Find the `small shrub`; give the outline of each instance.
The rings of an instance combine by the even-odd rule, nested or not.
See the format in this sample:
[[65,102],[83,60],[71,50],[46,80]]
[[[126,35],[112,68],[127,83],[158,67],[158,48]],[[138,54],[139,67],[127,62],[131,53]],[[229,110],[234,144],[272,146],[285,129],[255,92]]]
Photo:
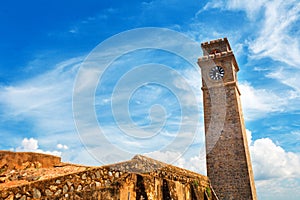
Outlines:
[[210,187],[206,187],[206,192],[209,198],[211,197],[211,191]]
[[193,183],[195,187],[198,187],[199,185],[198,181],[196,180],[195,179]]

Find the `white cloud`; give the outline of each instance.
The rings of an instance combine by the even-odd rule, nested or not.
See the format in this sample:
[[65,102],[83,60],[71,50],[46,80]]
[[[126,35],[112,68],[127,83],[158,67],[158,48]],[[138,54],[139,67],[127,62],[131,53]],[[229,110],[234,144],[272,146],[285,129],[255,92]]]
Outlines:
[[262,117],[272,112],[280,112],[285,110],[288,103],[288,100],[285,96],[284,98],[280,96],[274,92],[274,94],[272,91],[265,89],[257,89],[252,86],[249,83],[245,82],[238,85],[241,91],[241,99],[245,117],[246,120],[256,119],[260,117]]
[[250,130],[246,129],[246,133],[248,145],[249,147],[252,143],[252,132]]
[[254,88],[251,84],[247,82],[243,82],[239,84],[239,88],[241,92],[241,97],[242,105],[244,112],[244,116],[246,120],[256,120],[260,118],[268,116],[271,113],[289,112],[294,111],[299,109],[300,89],[298,81],[294,78],[292,73],[290,74],[284,71],[278,70],[277,72],[266,75],[271,78],[275,78],[278,80],[291,87],[290,89],[280,90],[282,91],[276,91],[276,87],[270,89]]
[[206,165],[205,152],[203,152],[197,155],[190,156],[188,157],[183,154],[179,152],[167,151],[163,152],[159,151],[148,153],[144,155],[160,161],[163,162],[167,163],[196,172],[200,173],[201,174],[206,174]]
[[33,151],[38,149],[38,141],[32,138],[29,139],[25,138],[22,140],[22,146],[25,151]]
[[57,156],[61,156],[62,153],[59,151],[45,151],[41,149],[39,149],[38,142],[39,141],[33,138],[24,138],[22,141],[21,146],[17,147],[16,150],[16,151],[27,152],[32,152],[48,154]]
[[255,141],[250,147],[251,155],[253,159],[253,166],[256,178],[259,180],[263,179],[282,178],[291,178],[300,177],[300,171],[298,170],[300,167],[300,157],[296,154],[291,152],[287,152],[281,147],[276,145],[271,139],[267,138],[263,138]]
[[68,148],[68,146],[66,145],[61,144],[57,144],[57,148],[60,149],[67,150]]
[[251,159],[255,178],[256,189],[260,199],[270,199],[275,200],[288,199],[295,200],[299,199],[300,193],[300,171],[298,170],[300,167],[300,155],[292,152],[287,152],[281,147],[277,145],[269,138],[263,138],[252,141],[251,131],[247,130],[247,135],[249,139]]
[[300,155],[292,152],[287,152],[281,147],[277,145],[269,138],[263,138],[252,141],[252,134],[250,130],[247,130],[247,135],[252,162],[253,170],[254,171],[256,188],[260,199],[270,199],[274,200],[289,199],[297,200],[300,195],[298,188],[300,188],[300,173],[298,169],[300,168]]
[[252,141],[251,131],[247,130],[247,135],[249,140],[250,148],[250,152],[255,179],[256,188],[260,199],[285,199],[287,194],[288,194],[289,199],[297,200],[299,196],[300,181],[299,176],[300,178],[300,155],[296,153],[286,151],[281,147],[277,145],[269,138],[263,138]]
[[300,194],[300,179],[298,178],[278,178],[276,179],[262,180],[256,181],[256,187],[258,195],[258,199],[279,200],[285,199],[292,200],[299,200]]
[[177,160],[178,161],[173,164],[176,166],[186,169],[199,173],[203,175],[206,175],[206,163],[205,152],[201,153],[203,154],[196,155],[189,157],[183,157]]

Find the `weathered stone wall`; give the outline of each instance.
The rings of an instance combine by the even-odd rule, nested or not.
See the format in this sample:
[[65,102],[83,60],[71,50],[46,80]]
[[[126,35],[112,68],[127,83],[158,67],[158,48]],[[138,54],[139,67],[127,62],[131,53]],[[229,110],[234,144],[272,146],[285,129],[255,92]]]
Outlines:
[[[45,180],[32,182],[28,184],[5,188],[1,191],[0,199],[10,200],[17,199],[23,200],[34,199],[100,199],[104,200],[108,199],[119,200],[138,200],[142,199],[151,200],[167,199],[182,200],[197,200],[212,199],[213,195],[210,191],[209,195],[207,190],[211,190],[208,178],[204,176],[183,169],[157,162],[140,156],[130,161],[114,165],[92,168],[88,168],[83,171],[53,178]],[[132,171],[138,169],[137,166],[139,166],[143,169],[155,169],[152,172],[138,173]],[[155,168],[159,165],[163,166],[163,168]],[[145,164],[143,168],[143,161]]]
[[16,169],[25,169],[31,167],[38,168],[42,168],[52,167],[61,162],[61,158],[59,157],[45,154],[29,152],[18,152],[4,151],[0,151],[0,173],[3,171],[7,170]]
[[56,198],[61,199],[90,199],[98,199],[97,197],[101,197],[100,199],[108,199],[116,194],[118,189],[117,184],[116,178],[118,180],[123,173],[110,171],[105,168],[91,168],[81,172],[57,177],[50,179],[39,181],[32,182],[29,184],[17,186],[18,187],[7,188],[1,191],[1,199],[23,199],[21,200],[29,199],[52,199]]

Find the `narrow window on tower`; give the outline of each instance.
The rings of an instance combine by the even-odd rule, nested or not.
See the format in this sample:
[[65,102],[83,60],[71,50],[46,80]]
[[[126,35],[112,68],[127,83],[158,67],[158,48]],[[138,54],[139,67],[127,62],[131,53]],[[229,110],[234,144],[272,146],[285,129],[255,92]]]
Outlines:
[[215,54],[220,53],[222,52],[218,49],[214,49],[212,50],[211,50],[209,54]]

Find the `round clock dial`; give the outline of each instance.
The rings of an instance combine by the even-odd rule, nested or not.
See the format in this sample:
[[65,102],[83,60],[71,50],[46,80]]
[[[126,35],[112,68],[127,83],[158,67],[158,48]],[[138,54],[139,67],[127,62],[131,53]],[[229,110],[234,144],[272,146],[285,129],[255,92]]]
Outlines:
[[223,68],[219,66],[216,66],[212,68],[211,69],[209,73],[210,78],[214,80],[219,80],[223,78],[224,76],[225,71],[224,70]]

